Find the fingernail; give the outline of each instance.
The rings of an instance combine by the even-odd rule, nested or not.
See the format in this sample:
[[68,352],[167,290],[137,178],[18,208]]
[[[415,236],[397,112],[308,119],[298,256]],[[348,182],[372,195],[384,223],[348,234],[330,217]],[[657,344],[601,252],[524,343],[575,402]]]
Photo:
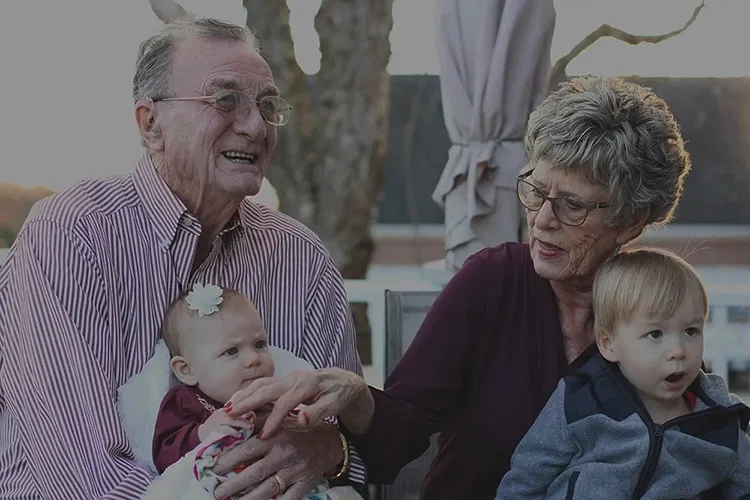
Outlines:
[[309,423],[309,418],[307,414],[304,411],[300,413],[300,417],[303,425],[307,426]]
[[263,435],[263,431],[261,430],[262,431],[258,432],[257,438],[260,439],[262,439]]
[[232,405],[231,400],[224,405],[224,410],[226,413],[230,413],[232,410]]

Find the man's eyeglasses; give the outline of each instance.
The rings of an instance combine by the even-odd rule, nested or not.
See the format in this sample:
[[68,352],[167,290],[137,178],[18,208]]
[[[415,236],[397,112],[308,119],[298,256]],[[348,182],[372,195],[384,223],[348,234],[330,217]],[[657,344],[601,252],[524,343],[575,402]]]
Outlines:
[[609,206],[607,202],[602,202],[590,204],[583,203],[574,199],[565,197],[550,197],[545,194],[538,188],[529,182],[525,180],[534,170],[525,173],[517,178],[517,191],[518,197],[522,205],[527,209],[531,211],[539,211],[546,201],[550,201],[555,217],[563,224],[574,227],[583,225],[591,210],[606,208]]
[[181,97],[174,97],[152,98],[151,102],[168,101],[205,101],[221,112],[231,115],[233,119],[241,118],[251,111],[251,106],[257,105],[264,120],[275,126],[282,126],[288,123],[291,115],[291,106],[282,97],[267,95],[256,101],[244,92],[233,90],[222,90],[211,96]]

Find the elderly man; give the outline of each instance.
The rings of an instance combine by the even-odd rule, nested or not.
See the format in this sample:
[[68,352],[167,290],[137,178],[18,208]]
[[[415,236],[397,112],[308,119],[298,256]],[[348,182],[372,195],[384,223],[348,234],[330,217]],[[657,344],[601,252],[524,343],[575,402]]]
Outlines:
[[[170,302],[196,282],[209,282],[238,289],[253,299],[267,327],[272,344],[293,352],[318,367],[337,367],[362,373],[341,276],[319,238],[296,221],[245,199],[258,192],[276,144],[278,127],[287,123],[291,109],[280,96],[268,65],[258,53],[256,41],[246,28],[205,19],[169,25],[140,46],[133,85],[135,116],[146,151],[131,175],[83,182],[35,205],[0,274],[0,499],[138,498],[153,479],[151,472],[135,464],[115,408],[116,389],[140,371],[153,352],[162,318]],[[245,499],[268,499],[286,490],[288,498],[301,498],[322,476],[363,485],[365,469],[334,426],[326,424],[305,433],[286,431],[273,439],[248,441],[243,458],[255,463],[233,482],[227,496],[245,488],[253,488]],[[112,157],[88,157],[72,161],[117,161]]]

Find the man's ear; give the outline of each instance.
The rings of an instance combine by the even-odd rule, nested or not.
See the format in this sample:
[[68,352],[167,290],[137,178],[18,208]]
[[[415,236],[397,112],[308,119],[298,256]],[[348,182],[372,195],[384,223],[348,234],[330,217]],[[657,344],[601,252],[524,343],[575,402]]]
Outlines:
[[157,119],[157,110],[155,104],[149,100],[140,100],[136,103],[135,110],[135,117],[144,146],[150,151],[163,151],[164,146],[160,128]]
[[181,356],[173,356],[170,361],[170,367],[177,378],[184,384],[189,386],[193,386],[197,385],[197,381],[186,359]]
[[596,334],[596,340],[597,346],[599,350],[602,355],[607,361],[614,362],[618,361],[616,353],[613,347],[613,341],[612,337],[608,334],[604,335]]

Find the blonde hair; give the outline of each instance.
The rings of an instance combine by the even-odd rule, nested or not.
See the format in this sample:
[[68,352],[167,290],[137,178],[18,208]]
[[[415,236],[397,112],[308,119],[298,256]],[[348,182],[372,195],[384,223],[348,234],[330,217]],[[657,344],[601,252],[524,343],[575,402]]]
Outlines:
[[647,319],[660,319],[672,317],[691,288],[698,291],[704,320],[708,313],[708,298],[704,284],[694,268],[678,255],[665,250],[653,248],[639,248],[618,253],[603,264],[596,275],[593,287],[593,296],[594,326],[597,337],[611,337],[618,323],[631,320],[636,313],[644,315]]

